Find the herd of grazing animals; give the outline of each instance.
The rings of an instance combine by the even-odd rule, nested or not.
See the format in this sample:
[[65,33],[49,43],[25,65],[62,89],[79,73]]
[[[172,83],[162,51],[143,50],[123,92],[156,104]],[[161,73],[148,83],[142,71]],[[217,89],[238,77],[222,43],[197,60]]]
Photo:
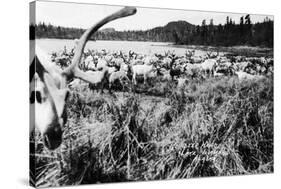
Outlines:
[[[127,53],[121,51],[117,52],[113,52],[89,50],[83,54],[82,60],[79,65],[85,72],[90,74],[94,79],[94,84],[90,84],[90,89],[103,91],[104,87],[108,89],[111,94],[113,87],[119,85],[123,90],[125,85],[131,83],[133,88],[137,87],[142,84],[147,85],[149,80],[156,78],[160,79],[160,81],[175,81],[179,87],[183,85],[183,79],[186,82],[191,79],[201,79],[213,77],[218,77],[235,76],[240,80],[261,79],[265,77],[269,77],[273,75],[273,58],[257,57],[252,57],[234,56],[217,52],[215,53],[211,51],[202,56],[195,55],[195,50],[187,50],[184,56],[177,56],[174,52],[168,51],[163,54],[157,54],[145,55],[130,51]],[[71,61],[73,49],[68,54],[69,59],[67,62]],[[65,50],[61,55],[65,57]],[[59,66],[68,65],[64,63]]]

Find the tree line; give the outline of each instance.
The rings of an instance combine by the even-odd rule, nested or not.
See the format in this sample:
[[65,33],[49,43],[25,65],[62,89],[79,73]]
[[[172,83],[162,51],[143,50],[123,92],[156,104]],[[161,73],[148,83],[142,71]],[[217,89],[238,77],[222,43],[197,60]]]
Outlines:
[[[267,17],[262,22],[252,23],[250,16],[251,15],[241,16],[239,23],[235,23],[231,18],[227,16],[225,24],[214,25],[213,18],[208,21],[204,19],[201,25],[193,25],[185,21],[170,22],[166,25],[162,27],[158,27],[147,30],[139,30],[117,31],[111,29],[110,31],[99,31],[91,37],[91,40],[116,40],[139,41],[168,42],[172,42],[178,45],[201,45],[224,46],[244,45],[255,46],[273,47],[273,21]],[[43,22],[30,27],[31,29],[35,27],[35,34],[36,38],[47,38],[70,39],[80,38],[85,30],[80,28],[71,28],[51,25]]]

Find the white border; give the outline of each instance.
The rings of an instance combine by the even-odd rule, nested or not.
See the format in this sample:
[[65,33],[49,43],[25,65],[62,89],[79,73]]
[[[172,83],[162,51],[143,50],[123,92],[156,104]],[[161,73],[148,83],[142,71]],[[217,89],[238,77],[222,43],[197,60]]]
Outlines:
[[[28,127],[28,101],[29,97],[28,92],[28,68],[29,64],[28,57],[28,22],[29,20],[28,1],[20,0],[6,0],[1,3],[1,27],[0,31],[1,41],[0,62],[1,100],[0,105],[1,109],[0,136],[0,181],[0,188],[28,188]],[[82,0],[86,3],[96,3],[122,5],[130,5],[148,7],[155,7],[196,10],[232,12],[246,12],[258,14],[267,14],[274,15],[275,37],[275,100],[275,107],[274,111],[275,115],[275,169],[274,174],[247,176],[238,176],[179,180],[129,183],[115,184],[93,185],[66,188],[91,188],[106,189],[111,188],[119,189],[135,188],[133,189],[154,188],[196,188],[225,188],[229,189],[234,188],[275,188],[281,179],[280,168],[280,164],[281,160],[280,155],[280,102],[279,98],[280,92],[280,64],[279,66],[281,52],[280,45],[280,6],[277,1],[271,0],[262,1],[238,0],[233,1],[219,0],[203,1],[205,0],[172,0],[170,1],[164,0]]]

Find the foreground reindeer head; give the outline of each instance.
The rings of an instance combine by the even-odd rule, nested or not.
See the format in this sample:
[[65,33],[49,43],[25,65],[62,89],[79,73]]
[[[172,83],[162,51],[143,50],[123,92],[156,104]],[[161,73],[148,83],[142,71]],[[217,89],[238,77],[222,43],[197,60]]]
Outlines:
[[30,132],[34,130],[35,126],[39,130],[43,138],[44,144],[47,148],[53,150],[60,146],[62,140],[63,126],[67,119],[65,108],[66,101],[69,95],[69,92],[67,88],[67,83],[73,79],[78,78],[91,84],[96,80],[93,76],[82,71],[77,67],[81,59],[86,43],[92,34],[105,24],[116,19],[132,15],[136,13],[136,9],[132,7],[125,7],[119,11],[103,19],[84,32],[79,41],[77,42],[73,58],[70,66],[63,70],[61,70],[55,67],[41,50],[36,45],[35,50],[36,55],[32,58],[32,63],[30,67],[31,71],[30,80],[31,84],[30,87],[30,105],[31,109]]

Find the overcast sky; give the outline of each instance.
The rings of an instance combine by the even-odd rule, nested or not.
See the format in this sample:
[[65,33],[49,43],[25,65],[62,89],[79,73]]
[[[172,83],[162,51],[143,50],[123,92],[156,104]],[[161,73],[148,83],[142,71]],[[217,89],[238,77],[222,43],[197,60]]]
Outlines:
[[[116,20],[105,25],[103,28],[113,27],[117,30],[144,30],[166,25],[168,22],[173,21],[183,20],[196,25],[201,25],[203,19],[207,19],[207,24],[212,17],[214,20],[214,25],[226,23],[226,16],[228,16],[237,23],[239,23],[240,17],[247,15],[245,14],[222,13],[212,12],[197,11],[175,10],[166,9],[144,8],[137,8],[137,13],[132,16]],[[43,22],[59,26],[84,28],[85,29],[106,16],[118,10],[123,7],[117,6],[99,5],[87,4],[52,2],[36,1],[36,23]],[[263,21],[266,15],[255,15],[251,14],[251,19],[253,23]],[[273,20],[273,16],[268,16],[269,18]]]

